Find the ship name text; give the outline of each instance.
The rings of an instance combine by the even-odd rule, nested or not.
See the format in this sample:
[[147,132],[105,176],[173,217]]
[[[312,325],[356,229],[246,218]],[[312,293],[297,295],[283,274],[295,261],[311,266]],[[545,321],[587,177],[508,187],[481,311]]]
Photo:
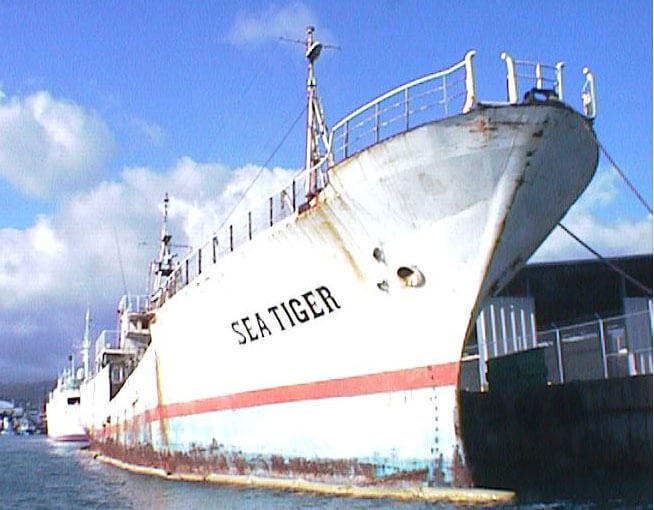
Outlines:
[[332,313],[341,307],[326,286],[322,286],[298,296],[269,307],[265,312],[257,312],[251,315],[239,319],[231,323],[231,327],[236,336],[238,343],[242,345],[271,335],[276,331],[284,331],[306,322]]

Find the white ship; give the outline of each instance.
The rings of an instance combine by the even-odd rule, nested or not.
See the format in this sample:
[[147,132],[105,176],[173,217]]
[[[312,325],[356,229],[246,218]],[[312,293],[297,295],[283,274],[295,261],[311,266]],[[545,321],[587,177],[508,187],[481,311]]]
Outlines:
[[[120,332],[104,332],[96,344],[95,371],[81,386],[82,418],[96,448],[106,456],[134,465],[158,468],[169,474],[229,475],[272,480],[302,480],[362,486],[463,485],[469,482],[457,426],[457,385],[462,349],[484,299],[503,286],[528,259],[590,182],[599,158],[592,125],[596,105],[592,75],[587,68],[582,114],[564,103],[563,65],[530,64],[502,54],[507,70],[508,100],[482,103],[477,97],[473,50],[454,66],[402,85],[359,108],[328,130],[317,93],[314,66],[321,48],[309,28],[306,46],[309,73],[306,169],[256,209],[216,233],[209,242],[180,262],[173,258],[165,211],[153,293],[146,297],[124,296],[119,305]],[[533,81],[521,101],[518,67],[524,65]]]
[[55,441],[76,442],[88,441],[89,437],[81,419],[81,406],[80,387],[88,371],[88,363],[90,324],[90,312],[87,308],[83,353],[84,366],[75,368],[75,358],[72,354],[69,359],[71,364],[59,374],[56,385],[49,394],[45,407],[46,417],[47,435]]

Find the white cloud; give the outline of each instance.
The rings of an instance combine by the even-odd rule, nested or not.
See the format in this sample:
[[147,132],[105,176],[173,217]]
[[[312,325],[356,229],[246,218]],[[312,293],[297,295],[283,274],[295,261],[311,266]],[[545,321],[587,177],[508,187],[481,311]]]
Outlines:
[[67,248],[52,227],[50,220],[42,216],[36,219],[34,226],[22,231],[14,229],[0,229],[0,293],[3,297],[0,303],[0,309],[8,309],[20,302],[29,303],[29,301],[23,301],[24,297],[32,297],[41,295],[48,290],[56,279],[59,271],[59,261],[67,261]]
[[[100,183],[92,189],[75,193],[52,216],[39,216],[31,227],[22,230],[5,228],[0,231],[0,377],[52,377],[64,362],[74,339],[78,344],[83,330],[83,315],[87,302],[91,305],[98,326],[111,327],[115,318],[115,305],[123,291],[121,264],[128,290],[133,293],[145,293],[148,265],[157,252],[161,215],[161,204],[165,191],[170,195],[170,228],[176,244],[197,246],[206,241],[249,186],[260,167],[250,165],[233,170],[219,164],[197,162],[189,158],[181,158],[172,168],[160,173],[145,167],[126,168],[117,181]],[[288,183],[295,171],[276,168],[263,170],[247,199],[243,201],[239,209],[252,207]],[[183,257],[188,251],[179,247],[178,254]],[[22,366],[20,374],[15,369]]]
[[40,91],[24,98],[14,97],[8,100],[0,95],[0,175],[27,195],[43,197],[87,185],[97,178],[113,150],[113,136],[103,120],[93,112],[88,111],[74,103],[54,98],[48,91]]
[[144,138],[149,142],[155,145],[160,145],[167,135],[163,127],[153,122],[149,122],[140,118],[131,116],[127,118],[127,122],[140,137]]
[[316,14],[302,2],[294,1],[284,5],[273,5],[264,11],[252,12],[243,10],[239,11],[228,35],[228,41],[235,45],[260,44],[281,38],[281,36],[290,38],[303,40],[307,26],[315,26],[321,40],[335,42],[328,30],[321,26]]
[[[603,211],[620,209],[615,206],[625,200],[634,199],[619,190],[622,184],[616,172],[610,169],[600,169],[587,189],[561,222],[567,228],[597,252],[606,257],[652,253],[652,217],[644,211],[640,218],[631,218],[626,215],[607,218]],[[530,262],[537,262],[594,258],[594,255],[582,246],[561,228],[556,227],[550,235],[532,257]]]

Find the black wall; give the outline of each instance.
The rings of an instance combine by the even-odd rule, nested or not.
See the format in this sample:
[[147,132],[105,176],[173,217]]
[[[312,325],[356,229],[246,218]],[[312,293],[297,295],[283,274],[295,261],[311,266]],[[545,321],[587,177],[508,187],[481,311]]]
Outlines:
[[[526,265],[498,295],[503,296],[526,297],[534,297],[537,319],[537,328],[541,330],[564,325],[596,319],[598,315],[602,317],[609,317],[624,314],[624,297],[648,297],[647,293],[600,260],[584,260],[580,261],[534,264]],[[647,288],[652,289],[652,271],[653,259],[651,254],[607,259],[612,263],[637,280]]]

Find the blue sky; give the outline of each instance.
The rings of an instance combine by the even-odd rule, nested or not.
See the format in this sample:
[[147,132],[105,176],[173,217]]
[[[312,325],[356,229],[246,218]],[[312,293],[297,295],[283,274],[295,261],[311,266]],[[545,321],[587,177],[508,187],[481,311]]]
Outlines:
[[[245,187],[304,106],[306,71],[302,46],[279,41],[280,36],[302,40],[306,24],[316,25],[319,40],[339,46],[340,50],[324,50],[317,67],[319,89],[330,126],[353,109],[394,86],[460,61],[468,49],[475,49],[479,100],[505,100],[505,69],[499,55],[504,49],[520,59],[566,63],[567,101],[579,108],[583,66],[588,64],[597,77],[598,115],[595,126],[599,139],[651,206],[652,200],[652,3],[643,1],[513,2],[432,1],[322,2],[307,1],[266,2],[0,2],[0,330],[0,381],[52,378],[82,334],[85,303],[92,305],[95,331],[112,326],[114,306],[122,290],[118,246],[128,287],[133,293],[144,289],[147,262],[154,255],[161,197],[170,190],[172,223],[179,242],[196,244],[222,221],[227,201]],[[652,252],[651,218],[602,158],[595,180],[565,222],[605,256]],[[273,160],[260,183],[261,191],[282,181],[303,164],[304,135],[301,121]],[[537,261],[587,256],[556,232],[536,256]]]

